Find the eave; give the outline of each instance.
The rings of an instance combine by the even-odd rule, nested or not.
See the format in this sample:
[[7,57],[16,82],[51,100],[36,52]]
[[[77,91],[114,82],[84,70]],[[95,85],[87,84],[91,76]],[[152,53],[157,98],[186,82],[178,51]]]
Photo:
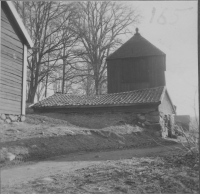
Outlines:
[[162,102],[158,101],[160,102],[143,103],[131,104],[111,104],[105,105],[107,104],[103,105],[71,105],[67,106],[69,105],[63,106],[64,105],[58,106],[43,106],[39,107],[38,106],[36,107],[32,106],[29,108],[36,109],[58,109],[63,108],[61,109],[66,108],[81,108],[79,109],[84,108],[99,108],[114,107],[126,107],[130,106],[135,107],[146,106],[157,105],[158,105]]
[[33,47],[33,43],[23,23],[19,15],[12,2],[10,1],[2,1],[2,3],[5,3],[11,14],[12,18],[14,18],[15,21],[14,21],[18,27],[19,30],[21,35],[22,35],[24,42],[24,44],[26,44],[28,48],[32,48]]

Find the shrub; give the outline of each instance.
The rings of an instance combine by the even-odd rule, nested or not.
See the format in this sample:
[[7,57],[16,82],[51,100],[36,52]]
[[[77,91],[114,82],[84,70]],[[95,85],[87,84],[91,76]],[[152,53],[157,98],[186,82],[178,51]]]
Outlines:
[[191,127],[189,131],[185,130],[183,127],[179,126],[176,125],[175,128],[175,133],[180,136],[181,136],[180,141],[188,154],[188,152],[194,155],[200,154],[199,153],[199,126],[192,126],[191,124]]

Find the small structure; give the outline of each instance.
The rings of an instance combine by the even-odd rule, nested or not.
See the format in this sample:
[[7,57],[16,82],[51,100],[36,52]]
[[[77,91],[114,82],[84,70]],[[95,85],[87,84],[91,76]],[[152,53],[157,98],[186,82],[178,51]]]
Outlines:
[[166,85],[165,79],[166,63],[165,64],[166,59],[166,55],[160,50],[153,45],[139,34],[137,27],[136,32],[134,36],[130,39],[117,50],[112,54],[107,57],[107,69],[108,93],[112,93],[128,91],[136,90],[140,89],[157,87]]
[[[165,72],[166,68],[165,59],[166,55],[161,51],[145,39],[138,33],[138,29],[136,29],[136,34],[116,51],[107,58],[107,66],[108,94],[100,95],[91,97],[83,96],[76,96],[64,94],[55,94],[52,96],[33,105],[32,109],[37,112],[49,112],[72,113],[87,113],[108,112],[116,112],[131,113],[132,116],[135,123],[155,129],[158,129],[162,134],[164,136],[168,135],[168,129],[174,124],[166,125],[170,121],[165,118],[171,118],[176,112],[175,108],[167,91],[165,80]],[[171,122],[174,119],[170,119]]]
[[16,121],[22,121],[26,118],[24,116],[25,114],[26,89],[26,82],[27,52],[27,48],[31,48],[33,45],[32,41],[13,4],[9,1],[1,1],[1,52],[0,75],[0,120],[2,123],[2,120],[7,122]]
[[57,93],[39,102],[34,104],[31,108],[36,112],[50,112],[71,113],[83,113],[106,112],[112,112],[141,113],[139,114],[157,111],[156,116],[160,115],[169,114],[175,114],[175,110],[166,88],[167,87],[161,86],[163,87],[150,88],[125,92],[116,93],[99,95],[95,96],[81,96]]
[[135,124],[140,124],[151,128],[155,128],[159,131],[163,131],[163,136],[167,136],[167,132],[165,129],[164,119],[164,115],[171,115],[176,113],[173,104],[167,91],[166,87],[162,86],[160,87],[152,88],[148,88],[144,89],[118,93],[106,94],[91,97],[83,96],[77,96],[65,94],[57,93],[35,104],[31,108],[36,112],[46,112],[69,113],[92,113],[90,114],[99,113],[112,113],[121,112],[129,114],[130,113]]
[[184,131],[189,131],[190,127],[190,116],[188,115],[176,115],[174,116],[175,124],[182,127]]

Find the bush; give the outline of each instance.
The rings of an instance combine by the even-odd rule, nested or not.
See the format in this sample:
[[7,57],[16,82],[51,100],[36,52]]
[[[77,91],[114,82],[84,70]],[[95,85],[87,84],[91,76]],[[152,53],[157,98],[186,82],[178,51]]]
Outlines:
[[179,126],[176,125],[174,129],[175,129],[175,134],[177,134],[177,135],[182,137],[183,138],[179,138],[181,143],[182,143],[182,144],[186,151],[188,154],[188,152],[194,155],[199,154],[199,128],[198,126],[192,127],[191,125],[191,129],[188,131],[184,130],[183,127]]

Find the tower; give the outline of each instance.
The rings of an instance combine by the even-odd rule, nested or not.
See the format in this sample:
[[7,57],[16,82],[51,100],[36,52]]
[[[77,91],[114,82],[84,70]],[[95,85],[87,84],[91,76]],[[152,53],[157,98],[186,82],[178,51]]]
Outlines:
[[138,28],[136,28],[136,32],[132,38],[125,43],[118,49],[113,53],[107,57],[107,65],[108,93],[115,93],[135,90],[147,88],[157,87],[166,85],[165,81],[166,59],[166,55],[147,40],[140,35]]

